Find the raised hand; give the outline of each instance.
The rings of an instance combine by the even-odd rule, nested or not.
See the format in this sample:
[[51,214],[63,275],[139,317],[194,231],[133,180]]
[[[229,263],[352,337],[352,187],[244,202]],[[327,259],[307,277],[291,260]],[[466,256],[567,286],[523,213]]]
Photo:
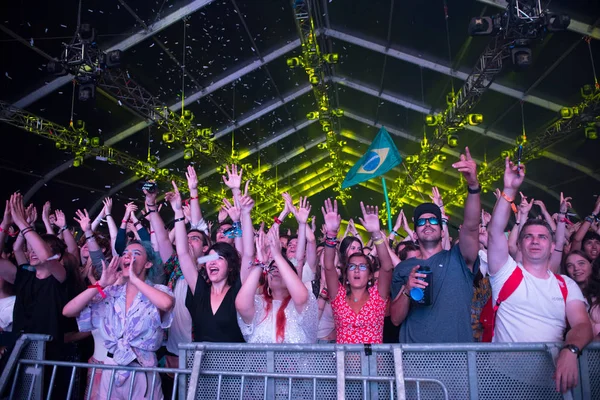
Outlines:
[[491,220],[491,214],[486,211],[482,209],[482,213],[481,217],[482,223],[483,226],[487,226]]
[[42,220],[45,222],[49,222],[51,209],[51,205],[50,201],[48,201],[44,203],[42,210]]
[[241,213],[241,209],[238,205],[234,198],[234,204],[231,204],[228,199],[224,198],[223,201],[224,204],[223,207],[233,222],[238,222],[240,221]]
[[118,275],[118,271],[117,271],[119,264],[120,259],[117,255],[110,260],[108,267],[103,259],[102,262],[102,274],[99,280],[98,279],[98,284],[103,288],[113,285],[117,281]]
[[66,219],[65,215],[62,210],[56,209],[58,210],[55,210],[56,226],[62,228],[66,226]]
[[260,262],[264,264],[268,262],[267,242],[267,238],[265,232],[261,229],[258,230],[255,242],[256,248],[256,254],[257,258]]
[[227,166],[226,167],[227,176],[223,176],[222,178],[226,186],[233,190],[235,189],[239,189],[241,185],[241,181],[242,177],[243,169],[240,167],[238,172],[238,166],[232,163],[231,167]]
[[104,199],[103,198],[103,202],[104,206],[102,210],[103,217],[104,216],[110,215],[112,210],[112,206],[113,202],[112,203],[112,198],[108,197]]
[[158,195],[158,190],[151,192],[148,191],[144,189],[143,192],[146,198],[145,199],[145,205],[148,206],[152,207],[156,206],[156,199]]
[[521,193],[520,191],[521,198],[521,202],[519,205],[519,211],[523,216],[525,218],[528,216],[531,209],[534,203],[534,198],[533,200],[532,198],[530,202],[527,201],[527,196],[523,195],[522,191]]
[[518,166],[511,162],[509,156],[505,160],[504,185],[505,189],[511,189],[516,192],[522,184],[524,180],[525,176],[525,164]]
[[208,232],[211,232],[212,230],[213,225],[213,221],[209,220],[207,221],[206,221],[208,228]]
[[326,231],[326,235],[337,235],[340,225],[341,221],[341,217],[338,213],[337,199],[332,202],[330,198],[327,198],[324,203],[324,207],[322,207],[322,211],[324,218],[325,225]]
[[38,214],[37,209],[33,204],[31,204],[27,207],[26,212],[26,218],[27,222],[30,226],[34,225],[38,218]]
[[563,192],[561,192],[560,195],[560,205],[559,212],[563,215],[567,213],[568,209],[572,207],[571,203],[569,202],[573,199],[570,197],[564,197]]
[[175,181],[172,181],[173,191],[169,192],[165,194],[165,200],[169,202],[171,206],[174,211],[181,210],[182,210],[182,205],[181,196]]
[[2,221],[0,226],[1,226],[3,230],[6,230],[13,222],[13,218],[12,218],[10,202],[9,200],[6,200],[5,209]]
[[298,224],[306,224],[308,217],[310,213],[311,207],[307,197],[300,197],[299,204],[297,208],[292,206],[292,212],[297,220]]
[[496,198],[496,200],[499,200],[501,197],[501,190],[498,188],[496,188],[493,193]]
[[443,202],[438,188],[434,186],[433,188],[432,186],[432,193],[430,196],[431,199],[434,204],[441,208],[443,207]]
[[228,216],[227,210],[222,206],[220,207],[218,214],[218,223],[220,224],[224,222]]
[[363,216],[362,218],[359,217],[360,222],[367,231],[371,233],[380,232],[380,228],[379,213],[377,206],[368,206],[370,205],[365,206],[361,200],[360,205]]
[[21,229],[31,225],[28,223],[26,211],[23,203],[23,199],[21,193],[14,193],[10,199],[11,215],[14,223]]
[[124,214],[123,220],[128,221],[131,217],[132,213],[136,212],[138,208],[138,207],[132,202],[125,204],[125,216]]
[[238,207],[239,207],[242,213],[244,213],[249,214],[253,208],[255,204],[254,200],[247,194],[247,190],[248,186],[247,184],[246,187],[245,194],[240,198]]
[[76,213],[76,217],[74,217],[74,220],[80,224],[81,229],[85,232],[91,230],[91,220],[88,213],[86,209],[82,210],[77,210]]
[[269,247],[273,256],[281,254],[281,243],[279,239],[279,229],[278,229],[276,224],[274,224],[271,228],[267,234],[268,241]]
[[[191,208],[189,205],[183,204],[182,207],[186,225],[191,219]],[[166,194],[165,197],[166,199]]]
[[283,193],[282,194],[282,198],[283,196],[285,206],[285,210],[290,213],[293,212],[294,209],[293,202],[292,198],[290,194],[286,192],[285,192]]
[[452,163],[452,167],[462,173],[469,187],[473,188],[479,186],[477,175],[477,167],[476,162],[472,159],[468,146],[465,149],[465,154],[460,154],[460,161],[453,164]]
[[547,208],[543,202],[544,201],[538,200],[533,200],[533,204],[539,207],[540,208],[542,213],[547,214],[548,214]]
[[197,192],[198,182],[198,180],[195,169],[191,164],[187,168],[186,175],[185,173],[188,184],[188,188],[191,194],[192,193]]

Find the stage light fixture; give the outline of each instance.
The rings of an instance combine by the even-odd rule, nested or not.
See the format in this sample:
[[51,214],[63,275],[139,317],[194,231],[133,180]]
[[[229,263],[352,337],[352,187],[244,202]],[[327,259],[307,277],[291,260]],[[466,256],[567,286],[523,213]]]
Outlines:
[[458,146],[458,142],[459,140],[458,136],[454,135],[449,135],[447,139],[447,143],[449,147],[454,148]]
[[315,120],[319,118],[319,112],[312,111],[312,112],[307,113],[306,116],[308,120]]
[[95,148],[99,147],[103,145],[103,141],[101,137],[92,137],[90,140],[90,145]]
[[162,140],[166,143],[170,144],[175,142],[175,137],[172,133],[168,132],[162,135]]
[[193,158],[194,156],[194,149],[190,148],[186,148],[188,149],[184,149],[184,151],[183,156],[184,160],[189,160]]
[[566,119],[572,119],[575,114],[575,109],[571,107],[564,107],[560,109],[560,114],[561,118]]
[[343,117],[344,115],[344,111],[345,110],[337,108],[339,109],[333,109],[331,112],[332,115],[336,117]]
[[472,126],[476,126],[482,123],[483,123],[483,118],[482,114],[469,114],[467,120],[468,124]]
[[515,46],[511,50],[511,55],[512,61],[515,66],[519,68],[524,68],[529,66],[532,62],[532,52],[528,45],[528,40],[515,40]]
[[67,145],[63,142],[57,141],[55,144],[56,148],[59,150],[65,150],[67,149]]
[[81,120],[75,120],[72,126],[74,130],[79,131],[85,131],[85,121]]
[[451,92],[446,95],[446,102],[448,106],[452,106],[455,102],[456,96],[454,92]]
[[288,58],[286,61],[287,65],[291,68],[300,67],[298,66],[303,66],[303,64],[302,60],[298,57],[291,57],[293,58]]
[[309,76],[309,81],[312,85],[316,85],[319,84],[320,80],[319,76],[315,74],[313,74]]
[[189,110],[185,109],[182,114],[181,119],[187,122],[191,122],[194,118],[194,114]]
[[491,17],[484,16],[482,17],[476,17],[472,18],[470,22],[468,27],[468,31],[469,35],[474,36],[480,36],[491,35],[495,32],[494,19]]
[[208,139],[212,139],[214,137],[214,133],[212,132],[212,128],[203,128],[202,131],[202,136]]
[[156,171],[157,175],[164,178],[169,176],[170,175],[170,171],[169,170],[165,168],[161,168]]
[[595,125],[596,124],[592,124],[585,127],[584,132],[586,139],[592,140],[596,140],[598,137],[597,129]]
[[567,29],[570,24],[571,20],[569,15],[563,14],[548,14],[546,18],[548,30],[552,32],[559,31],[563,31]]
[[418,155],[410,155],[406,157],[405,160],[408,164],[413,164],[417,162],[418,162],[419,158]]
[[83,157],[79,155],[75,157],[73,161],[73,167],[80,167],[83,163]]
[[505,150],[501,152],[500,155],[502,159],[506,159],[508,157],[512,158],[513,151],[509,150]]
[[581,96],[585,99],[588,99],[593,96],[594,92],[594,89],[592,85],[588,84],[587,84],[583,86],[580,91],[581,92]]
[[48,73],[53,74],[57,76],[62,76],[67,75],[67,71],[64,67],[60,62],[51,61],[49,62],[48,62],[46,66]]
[[339,54],[335,53],[333,53],[323,54],[323,58],[327,63],[332,64],[337,63],[339,59]]
[[435,126],[437,125],[439,121],[437,117],[433,115],[426,115],[425,120],[426,125],[431,126]]
[[95,29],[88,23],[82,23],[79,27],[77,34],[82,42],[85,43],[90,43],[94,41],[95,39]]
[[438,163],[442,163],[446,161],[447,157],[446,156],[442,154],[439,154],[434,157],[434,162]]
[[519,145],[524,145],[527,141],[527,137],[524,135],[519,135],[516,139],[516,143]]
[[78,90],[78,97],[79,101],[87,101],[95,98],[95,84],[93,83],[87,83],[85,84],[80,84]]
[[120,66],[121,65],[122,55],[122,51],[120,50],[114,50],[109,52],[108,52],[105,57],[105,64],[107,68],[111,68]]

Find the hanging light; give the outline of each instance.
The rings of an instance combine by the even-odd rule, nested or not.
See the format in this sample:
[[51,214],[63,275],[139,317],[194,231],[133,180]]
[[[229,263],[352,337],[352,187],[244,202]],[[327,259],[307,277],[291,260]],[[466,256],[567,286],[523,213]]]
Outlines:
[[167,132],[162,135],[162,138],[163,142],[170,144],[175,142],[175,137],[173,133]]
[[308,120],[317,120],[319,117],[319,112],[315,111],[314,111],[307,113],[306,116]]
[[472,126],[476,126],[482,123],[483,123],[483,118],[482,114],[469,114],[467,120],[468,124]]
[[454,148],[458,146],[458,140],[459,142],[458,136],[454,135],[449,135],[447,139],[447,143],[449,147]]
[[437,117],[433,115],[426,115],[425,120],[426,125],[431,126],[435,126],[437,125],[439,121]]
[[591,124],[586,127],[585,126],[584,132],[586,139],[592,140],[596,140],[598,138],[597,129],[595,125],[593,124]]
[[194,149],[190,148],[186,148],[185,150],[184,148],[183,156],[184,160],[189,160],[193,158],[194,156]]

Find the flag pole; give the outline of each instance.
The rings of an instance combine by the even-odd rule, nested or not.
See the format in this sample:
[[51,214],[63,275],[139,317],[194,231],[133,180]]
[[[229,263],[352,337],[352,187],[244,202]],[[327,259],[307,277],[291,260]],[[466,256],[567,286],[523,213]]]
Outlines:
[[385,179],[386,178],[382,177],[382,183],[384,194],[386,204],[386,208],[388,220],[388,232],[392,232],[392,219],[391,215],[390,204]]

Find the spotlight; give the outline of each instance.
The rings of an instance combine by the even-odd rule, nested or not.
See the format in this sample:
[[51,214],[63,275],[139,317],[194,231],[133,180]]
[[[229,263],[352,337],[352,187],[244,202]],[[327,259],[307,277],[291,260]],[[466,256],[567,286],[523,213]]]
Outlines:
[[76,156],[73,161],[73,167],[80,167],[83,163],[83,157],[81,156]]
[[516,139],[516,143],[519,145],[524,145],[527,141],[527,137],[524,135],[519,135]]
[[468,31],[469,35],[474,36],[478,36],[491,35],[495,32],[494,20],[490,17],[475,17],[471,19],[468,27]]
[[335,132],[332,130],[331,130],[327,132],[327,135],[332,138],[335,136]]
[[583,98],[585,99],[589,99],[594,93],[594,89],[592,85],[588,84],[587,84],[583,86],[580,91]]
[[547,17],[547,26],[548,30],[552,32],[557,31],[563,31],[567,29],[570,24],[570,16],[565,14],[548,14]]
[[87,84],[83,84],[79,85],[78,93],[78,97],[79,101],[87,101],[95,98],[95,84],[91,83],[85,83]]
[[101,137],[92,137],[90,140],[90,144],[91,146],[96,148],[101,146],[103,145],[103,141]]
[[419,158],[418,155],[410,155],[406,157],[405,160],[408,164],[413,164],[417,162],[418,162]]
[[576,109],[575,109],[571,107],[564,107],[560,109],[560,114],[561,118],[566,119],[571,119],[576,113]]
[[321,143],[320,143],[317,145],[318,149],[327,149],[327,143],[323,142]]
[[309,76],[309,81],[312,85],[316,85],[319,84],[320,80],[319,76],[315,74],[313,74]]
[[82,42],[85,43],[90,43],[94,41],[95,37],[95,29],[91,27],[91,25],[87,23],[82,23],[79,28],[77,34]]
[[289,67],[292,68],[303,66],[303,64],[302,60],[298,57],[291,57],[293,58],[288,58],[286,62]]
[[67,145],[63,142],[57,141],[55,144],[56,148],[59,150],[65,150],[67,149]]
[[333,116],[338,117],[343,117],[344,115],[344,110],[342,109],[333,109],[331,112]]
[[166,177],[170,175],[170,171],[169,170],[165,168],[162,168],[157,170],[157,175],[161,177]]
[[469,114],[467,120],[468,124],[472,126],[476,126],[482,123],[483,123],[483,118],[482,114]]
[[107,53],[105,59],[105,63],[107,68],[117,67],[121,65],[122,54],[121,50],[115,50]]
[[513,152],[509,150],[505,150],[500,153],[502,159],[506,159],[508,157],[512,157]]
[[315,120],[319,118],[319,112],[312,111],[314,112],[310,112],[306,114],[307,119],[311,120]]
[[517,67],[523,68],[531,65],[532,61],[532,54],[531,50],[527,45],[528,42],[525,40],[517,40],[515,47],[511,49],[511,55],[513,64]]
[[175,137],[172,133],[168,132],[162,135],[162,140],[166,143],[170,143],[168,144],[174,143],[175,139]]
[[323,55],[323,58],[327,63],[332,64],[337,63],[339,59],[339,55],[336,53],[329,53]]
[[454,135],[449,135],[447,139],[447,143],[449,147],[454,148],[458,146],[458,136]]
[[438,119],[433,115],[427,115],[425,118],[426,125],[431,126],[436,126],[438,123]]
[[447,158],[446,156],[442,154],[439,154],[434,157],[434,162],[441,163],[445,162]]
[[588,125],[585,129],[584,132],[586,139],[592,140],[596,140],[598,138],[597,129],[595,125],[593,123],[592,125]]
[[63,76],[67,74],[67,72],[62,63],[57,62],[53,61],[49,61],[46,66],[48,73],[53,74],[57,76]]
[[239,150],[232,150],[231,154],[231,158],[235,160],[239,159],[240,153],[239,155]]
[[454,92],[451,92],[446,95],[446,99],[447,105],[451,106],[455,103],[455,99],[456,97]]
[[194,156],[194,150],[190,148],[186,148],[188,149],[184,149],[184,151],[183,156],[184,160],[189,160],[193,158]]
[[80,131],[85,131],[85,122],[82,120],[75,120],[73,127],[75,130]]
[[181,119],[185,121],[190,122],[194,119],[194,114],[189,110],[184,110],[182,114]]
[[214,135],[212,131],[212,128],[203,128],[201,132],[202,132],[202,136],[205,138],[210,139],[214,137]]

